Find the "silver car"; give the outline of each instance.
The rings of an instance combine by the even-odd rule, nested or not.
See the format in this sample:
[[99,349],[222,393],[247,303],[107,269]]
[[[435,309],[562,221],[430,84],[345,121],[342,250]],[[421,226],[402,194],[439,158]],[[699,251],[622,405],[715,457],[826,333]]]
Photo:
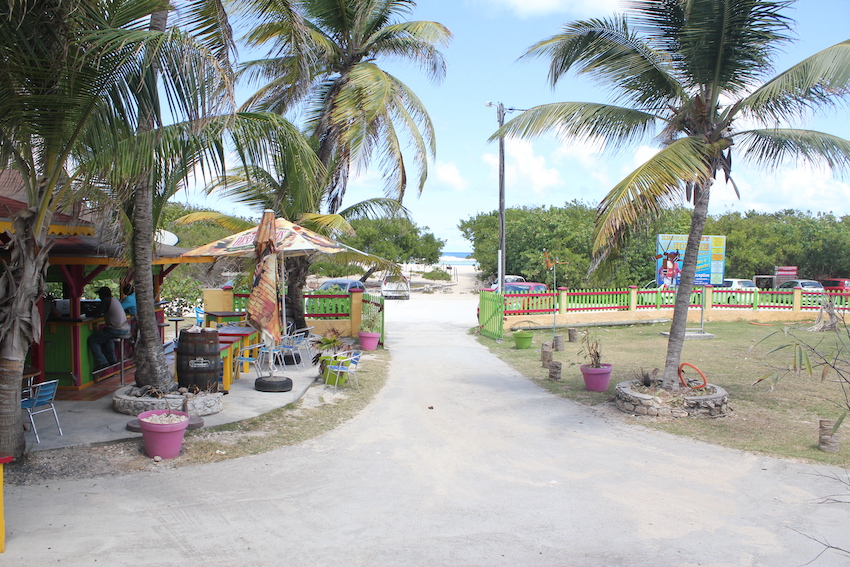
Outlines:
[[408,279],[402,275],[388,275],[383,278],[381,286],[381,293],[384,298],[410,299],[410,285]]

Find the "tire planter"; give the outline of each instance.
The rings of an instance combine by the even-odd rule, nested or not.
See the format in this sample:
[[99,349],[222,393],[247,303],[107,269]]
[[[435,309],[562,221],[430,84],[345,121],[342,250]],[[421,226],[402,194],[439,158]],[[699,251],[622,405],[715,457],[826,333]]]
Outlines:
[[592,367],[583,364],[580,368],[588,391],[603,392],[608,390],[610,383],[610,377],[612,369],[612,364],[602,364],[600,368]]
[[515,342],[515,348],[520,349],[527,349],[531,348],[533,338],[534,334],[530,331],[517,331],[513,333],[513,337]]
[[379,343],[380,337],[380,333],[376,333],[358,332],[359,341],[361,349],[364,350],[373,351],[377,349]]
[[189,423],[189,415],[183,412],[175,411],[169,413],[184,416],[184,420],[180,422],[167,424],[161,424],[146,422],[144,418],[156,415],[168,414],[169,410],[151,410],[140,414],[138,418],[143,437],[146,455],[151,458],[158,457],[169,459],[177,457],[181,449],[185,431]]
[[293,383],[290,378],[279,376],[272,376],[268,377],[261,377],[256,379],[254,385],[256,390],[266,392],[287,392],[291,391],[293,387]]

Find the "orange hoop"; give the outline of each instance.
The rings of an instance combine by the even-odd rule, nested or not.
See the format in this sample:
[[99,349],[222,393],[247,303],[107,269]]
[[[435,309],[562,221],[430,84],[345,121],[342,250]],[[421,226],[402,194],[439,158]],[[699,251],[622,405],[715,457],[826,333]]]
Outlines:
[[[689,363],[682,363],[679,367],[678,372],[678,376],[683,385],[687,387],[692,387],[697,389],[704,388],[707,384],[706,376],[695,366]],[[691,386],[685,379],[683,375],[683,368],[686,366],[690,367],[693,369],[699,374],[703,381],[701,385],[697,386]]]

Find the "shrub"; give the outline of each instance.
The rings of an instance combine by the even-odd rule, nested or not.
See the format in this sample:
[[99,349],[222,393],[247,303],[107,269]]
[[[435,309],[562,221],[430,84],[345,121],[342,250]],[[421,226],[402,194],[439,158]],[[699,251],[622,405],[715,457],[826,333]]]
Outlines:
[[451,280],[452,276],[447,272],[441,269],[437,269],[422,274],[422,278],[430,280],[440,280],[447,281]]

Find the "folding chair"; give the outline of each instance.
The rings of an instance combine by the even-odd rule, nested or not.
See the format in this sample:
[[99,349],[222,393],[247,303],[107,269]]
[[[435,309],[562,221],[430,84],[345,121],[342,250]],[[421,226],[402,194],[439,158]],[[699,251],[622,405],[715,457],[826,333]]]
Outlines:
[[332,382],[335,389],[338,389],[340,378],[343,377],[356,386],[358,393],[360,389],[359,383],[356,377],[356,372],[359,361],[363,351],[353,351],[351,356],[335,361],[335,364],[328,365],[328,385]]
[[58,379],[46,382],[36,384],[31,387],[31,397],[21,401],[21,408],[27,410],[29,418],[37,443],[41,442],[34,421],[33,416],[40,413],[49,412],[53,413],[60,435],[63,435],[54,404],[54,400],[58,386]]

